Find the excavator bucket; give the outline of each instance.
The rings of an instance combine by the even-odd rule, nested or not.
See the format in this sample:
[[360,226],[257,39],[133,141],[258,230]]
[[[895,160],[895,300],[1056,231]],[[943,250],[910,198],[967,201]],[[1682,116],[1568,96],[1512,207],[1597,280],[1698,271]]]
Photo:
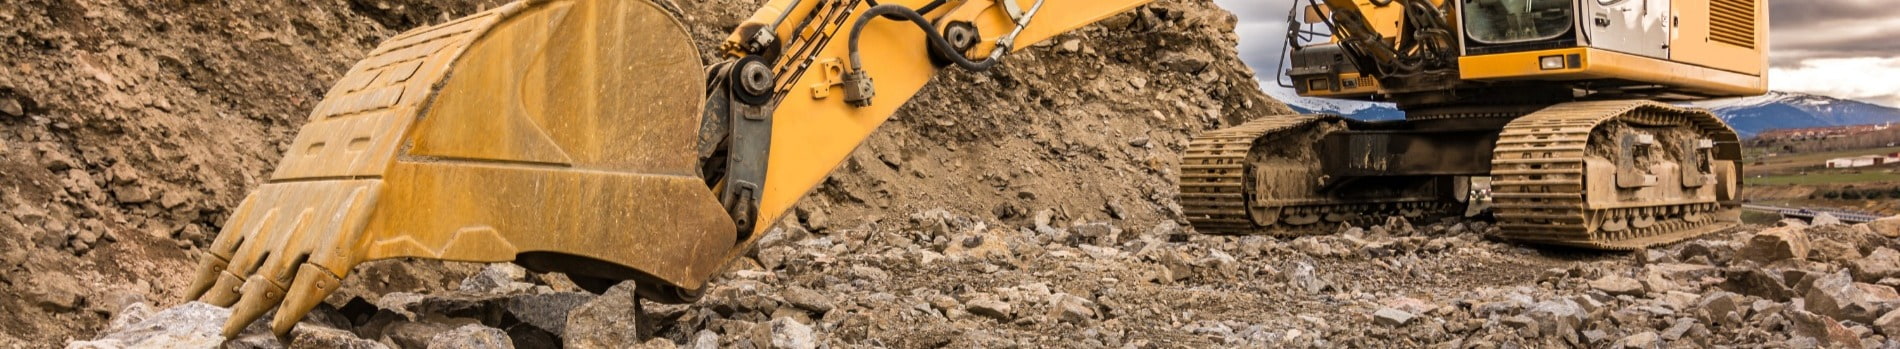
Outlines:
[[272,329],[281,336],[328,294],[361,262],[395,257],[475,262],[518,262],[531,268],[605,279],[631,279],[689,290],[699,289],[735,247],[735,225],[697,170],[697,138],[705,95],[700,57],[682,25],[656,5],[645,1],[548,0],[520,2],[389,38],[342,77],[317,106],[271,176],[236,209],[203,259],[190,295],[219,306],[236,306],[225,331],[227,338],[275,307]]

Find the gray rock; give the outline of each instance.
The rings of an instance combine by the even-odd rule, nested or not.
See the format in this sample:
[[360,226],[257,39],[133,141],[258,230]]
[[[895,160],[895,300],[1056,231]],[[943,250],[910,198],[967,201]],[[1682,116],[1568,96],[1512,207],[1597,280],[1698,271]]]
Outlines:
[[127,329],[131,326],[144,321],[158,312],[148,303],[140,302],[129,304],[122,308],[111,317],[108,322],[108,326],[104,332],[109,333],[122,331]]
[[1050,297],[1051,301],[1050,309],[1046,316],[1058,322],[1063,322],[1081,325],[1087,323],[1095,318],[1096,314],[1093,301],[1064,293],[1056,293]]
[[1073,53],[1081,51],[1082,42],[1078,39],[1069,39],[1061,42],[1060,47],[1061,51],[1067,53]]
[[1330,283],[1316,275],[1316,269],[1311,265],[1305,262],[1296,262],[1295,267],[1287,276],[1289,282],[1298,289],[1304,290],[1310,294],[1317,294],[1327,289],[1332,287]]
[[1582,333],[1582,337],[1585,341],[1584,344],[1594,347],[1602,345],[1611,338],[1607,332],[1600,330],[1587,330]]
[[514,345],[509,336],[502,330],[476,324],[467,324],[448,332],[442,333],[432,337],[427,347],[429,349],[513,349]]
[[1792,315],[1787,319],[1793,324],[1793,334],[1798,337],[1803,337],[1816,339],[1818,346],[1832,348],[1861,348],[1860,341],[1855,334],[1833,318],[1823,315],[1801,310],[1794,310],[1783,313]]
[[1382,326],[1393,327],[1403,326],[1411,321],[1416,316],[1411,313],[1405,311],[1392,308],[1381,308],[1373,313],[1374,323]]
[[436,335],[453,331],[456,327],[455,325],[431,322],[398,321],[387,325],[378,331],[382,340],[395,346],[405,348],[426,348]]
[[1641,258],[1640,260],[1643,264],[1648,265],[1660,263],[1672,263],[1677,262],[1673,256],[1667,251],[1655,249],[1643,249],[1638,252],[1638,254]]
[[678,345],[670,340],[663,338],[654,338],[644,342],[637,344],[628,348],[637,349],[677,349]]
[[1014,317],[1013,308],[1011,304],[997,299],[992,296],[984,295],[979,295],[965,302],[964,307],[969,313],[1002,321],[1011,321]]
[[1087,223],[1073,226],[1070,229],[1072,236],[1081,242],[1102,245],[1114,245],[1119,243],[1121,230],[1108,223]]
[[771,330],[771,337],[770,342],[773,348],[782,349],[812,349],[816,347],[816,341],[812,330],[809,326],[789,318],[778,318],[770,322]]
[[0,97],[0,115],[11,116],[16,117],[24,115],[24,106],[19,101],[12,98],[8,98]]
[[1657,333],[1650,331],[1646,331],[1625,337],[1617,342],[1613,347],[1622,348],[1661,348],[1662,344],[1662,340]]
[[1569,300],[1565,299],[1541,302],[1531,308],[1526,315],[1535,320],[1541,334],[1560,336],[1575,341],[1578,333],[1582,328],[1586,315],[1581,306]]
[[1054,214],[1053,210],[1045,209],[1037,212],[1033,219],[1035,230],[1038,234],[1049,235],[1055,234],[1059,232],[1059,230],[1052,226]]
[[1891,287],[1854,282],[1847,272],[1828,274],[1816,280],[1809,286],[1804,295],[1806,310],[1838,319],[1849,320],[1864,324],[1870,323],[1900,302],[1900,294]]
[[634,282],[622,282],[591,301],[572,310],[568,315],[563,339],[566,346],[570,348],[616,348],[640,342],[652,332],[650,328],[652,324],[644,319],[644,310],[635,295],[636,287]]
[[1814,227],[1819,227],[1833,225],[1839,225],[1843,224],[1838,217],[1826,212],[1822,212],[1815,215],[1810,224]]
[[1872,324],[1877,331],[1883,335],[1891,338],[1900,337],[1900,310],[1894,310],[1888,312],[1875,320]]
[[1790,226],[1771,228],[1763,231],[1750,238],[1747,242],[1737,253],[1737,258],[1766,264],[1777,261],[1790,259],[1799,260],[1806,259],[1811,251],[1809,238],[1805,232],[1800,228]]
[[1198,74],[1205,70],[1211,63],[1211,57],[1208,53],[1199,51],[1177,51],[1171,50],[1162,54],[1159,61],[1163,67],[1177,72],[1189,74]]
[[864,280],[879,282],[888,281],[890,278],[889,273],[879,268],[865,265],[854,265],[849,268],[851,274]]
[[1876,282],[1882,279],[1900,277],[1900,252],[1886,247],[1877,247],[1872,253],[1862,258],[1850,262],[1848,266],[1855,280],[1866,282]]
[[830,221],[826,210],[818,208],[806,208],[812,205],[800,205],[796,212],[802,218],[805,228],[813,232],[822,232],[828,229]]
[[570,312],[584,304],[594,300],[596,296],[588,293],[576,292],[559,292],[552,293],[525,295],[512,298],[507,302],[506,311],[520,321],[558,336],[565,336]]
[[[21,296],[31,301],[33,305],[55,312],[65,312],[75,310],[85,302],[85,294],[91,293],[68,273],[41,273],[31,276],[30,282],[22,286],[26,291]],[[83,230],[82,233],[90,233],[92,230]],[[92,235],[92,239],[96,241],[97,235]]]
[[534,285],[524,282],[528,272],[522,267],[509,263],[490,263],[479,272],[462,281],[459,287],[459,291],[474,294],[509,294],[529,290]]
[[222,327],[231,314],[230,310],[199,302],[192,302],[180,306],[164,310],[115,332],[105,333],[93,340],[69,343],[67,348],[208,348],[219,346],[224,340],[221,334]]
[[780,295],[786,302],[796,307],[816,313],[821,314],[831,311],[834,307],[832,300],[827,296],[814,290],[797,286],[792,286],[784,288]]
[[1675,341],[1680,340],[1691,334],[1693,329],[1699,325],[1696,320],[1686,318],[1682,318],[1675,321],[1672,326],[1662,332],[1660,335],[1663,339],[1670,341]]
[[314,326],[300,326],[293,330],[293,339],[287,348],[296,349],[306,348],[339,349],[383,349],[388,347],[382,343],[357,337],[354,333],[344,330]]
[[692,340],[687,347],[694,349],[720,349],[720,337],[717,333],[710,330],[702,329],[696,333]]
[[1644,291],[1644,287],[1638,280],[1618,275],[1607,275],[1589,283],[1591,288],[1613,295],[1641,295]]
[[1695,309],[1696,314],[1705,322],[1712,324],[1725,325],[1739,325],[1741,324],[1728,322],[1732,315],[1738,320],[1741,314],[1745,314],[1746,310],[1741,307],[1741,295],[1724,291],[1716,291],[1705,295],[1698,300]]
[[1788,301],[1797,295],[1795,291],[1785,283],[1779,274],[1769,273],[1759,268],[1730,268],[1723,272],[1725,280],[1719,286],[1725,290],[1751,296],[1782,302]]

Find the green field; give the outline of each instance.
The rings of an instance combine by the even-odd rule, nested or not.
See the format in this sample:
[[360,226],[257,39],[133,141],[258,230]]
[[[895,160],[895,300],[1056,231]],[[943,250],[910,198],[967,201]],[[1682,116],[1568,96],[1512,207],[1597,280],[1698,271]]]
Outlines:
[[1823,168],[1827,160],[1837,158],[1885,154],[1900,152],[1900,147],[1889,147],[1885,148],[1864,149],[1817,153],[1784,154],[1779,156],[1770,157],[1762,156],[1767,152],[1759,148],[1752,148],[1747,151],[1745,171],[1750,174],[1773,175],[1807,168],[1818,169]]
[[1878,183],[1900,183],[1900,173],[1878,172],[1865,172],[1861,173],[1815,173],[1795,175],[1778,175],[1755,178],[1748,178],[1744,180],[1744,185],[1810,185],[1833,184]]

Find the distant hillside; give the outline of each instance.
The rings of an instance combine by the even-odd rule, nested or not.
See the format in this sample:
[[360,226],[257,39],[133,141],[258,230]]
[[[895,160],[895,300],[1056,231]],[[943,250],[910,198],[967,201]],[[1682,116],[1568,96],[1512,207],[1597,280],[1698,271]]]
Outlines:
[[1802,128],[1860,125],[1900,122],[1900,109],[1863,102],[1808,94],[1781,92],[1772,92],[1763,96],[1690,103],[1694,106],[1710,109],[1721,115],[1746,137],[1770,129]]
[[1279,100],[1295,111],[1302,114],[1332,114],[1367,121],[1403,120],[1404,113],[1391,104],[1318,98],[1301,97],[1288,90],[1273,88],[1265,88],[1266,92],[1274,98]]
[[[1764,131],[1774,129],[1824,127],[1892,123],[1900,123],[1900,109],[1858,101],[1806,94],[1785,92],[1772,92],[1763,96],[1687,103],[1691,106],[1710,109],[1725,119],[1744,137],[1750,137]],[[1300,113],[1319,113],[1340,115],[1370,121],[1403,119],[1403,113],[1390,104],[1301,97],[1279,89],[1269,88],[1267,93]]]

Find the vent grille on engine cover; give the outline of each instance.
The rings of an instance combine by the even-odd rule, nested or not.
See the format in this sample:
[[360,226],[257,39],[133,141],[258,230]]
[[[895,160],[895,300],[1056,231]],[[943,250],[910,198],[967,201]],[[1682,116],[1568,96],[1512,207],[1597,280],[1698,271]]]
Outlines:
[[1710,34],[1713,41],[1719,42],[1750,49],[1756,48],[1756,19],[1758,0],[1710,0]]

